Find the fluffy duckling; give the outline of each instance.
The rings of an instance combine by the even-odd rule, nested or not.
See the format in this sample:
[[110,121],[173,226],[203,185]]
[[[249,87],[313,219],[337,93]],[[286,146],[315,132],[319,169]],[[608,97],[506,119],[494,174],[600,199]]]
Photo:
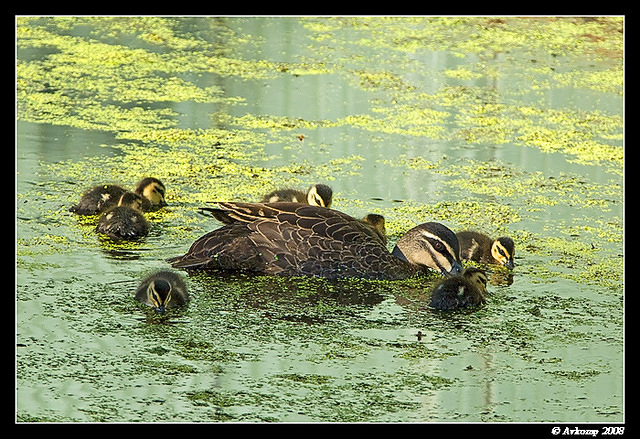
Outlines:
[[332,201],[332,190],[329,186],[322,184],[313,184],[305,194],[303,191],[292,189],[284,189],[276,190],[264,196],[262,201],[263,203],[286,202],[293,202],[329,208]]
[[[92,188],[83,194],[78,204],[70,208],[69,210],[79,215],[96,215],[118,205],[119,200],[127,190],[120,186],[116,185],[100,185]],[[142,211],[147,211],[154,210],[167,205],[164,198],[165,190],[165,185],[159,180],[152,177],[147,177],[139,182],[134,192],[143,197]]]
[[446,278],[435,286],[432,292],[430,306],[437,309],[444,310],[449,310],[474,306],[486,303],[485,296],[486,293],[487,277],[484,271],[474,267],[469,267],[460,275]]
[[460,256],[462,260],[486,263],[500,264],[505,266],[511,270],[514,266],[515,244],[511,238],[507,237],[501,237],[494,240],[485,235],[478,232],[470,231],[463,231],[456,234],[460,245]]
[[123,194],[128,191],[125,189],[116,185],[99,185],[101,186],[96,186],[84,193],[77,205],[73,206],[68,210],[79,215],[95,215],[105,211],[110,208],[115,207]]
[[387,242],[385,222],[385,218],[382,215],[376,214],[368,214],[361,220],[373,227],[385,245]]
[[135,299],[154,308],[159,313],[163,314],[167,308],[174,308],[186,304],[189,300],[189,295],[185,284],[181,277],[175,273],[171,271],[162,270],[150,275],[143,280],[136,291]]
[[115,240],[136,240],[145,237],[149,231],[149,223],[141,212],[145,200],[139,195],[132,192],[125,192],[121,197],[118,206],[110,209],[102,214],[98,220],[96,231],[109,237]]
[[142,209],[144,212],[155,210],[167,205],[165,198],[166,189],[163,183],[158,179],[151,177],[147,177],[139,182],[134,192],[142,196],[143,202]]

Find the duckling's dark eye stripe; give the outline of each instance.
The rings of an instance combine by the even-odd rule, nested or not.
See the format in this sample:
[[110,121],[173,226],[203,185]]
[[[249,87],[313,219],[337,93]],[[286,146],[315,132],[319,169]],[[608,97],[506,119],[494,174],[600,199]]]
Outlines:
[[160,297],[155,290],[151,286],[150,289],[149,294],[150,300],[155,306],[159,306],[162,305],[162,301]]
[[496,247],[500,255],[505,256],[503,257],[508,258],[509,253],[503,245],[502,247],[502,244],[498,242],[496,245]]

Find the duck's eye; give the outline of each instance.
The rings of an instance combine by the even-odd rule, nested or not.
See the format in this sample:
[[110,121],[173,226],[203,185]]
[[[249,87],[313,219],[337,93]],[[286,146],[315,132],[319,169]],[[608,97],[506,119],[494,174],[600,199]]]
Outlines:
[[444,246],[441,242],[437,241],[436,240],[433,244],[433,246],[435,250],[440,252],[444,250]]

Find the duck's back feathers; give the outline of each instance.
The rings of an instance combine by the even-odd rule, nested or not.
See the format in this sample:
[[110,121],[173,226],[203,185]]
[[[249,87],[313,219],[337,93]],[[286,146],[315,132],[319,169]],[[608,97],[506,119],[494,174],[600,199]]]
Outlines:
[[265,274],[288,275],[306,275],[327,277],[400,278],[414,273],[415,269],[390,254],[372,227],[359,220],[337,211],[324,208],[293,203],[218,203],[218,208],[203,208],[226,226],[205,235],[196,241],[184,256],[171,259],[172,265],[179,268],[207,268],[251,271]]

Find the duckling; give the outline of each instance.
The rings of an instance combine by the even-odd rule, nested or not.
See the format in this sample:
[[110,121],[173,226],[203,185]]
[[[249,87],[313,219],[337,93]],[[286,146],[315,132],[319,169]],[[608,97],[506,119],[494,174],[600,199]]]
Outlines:
[[[120,186],[107,184],[96,186],[84,193],[77,205],[71,207],[69,211],[81,215],[96,215],[118,205],[120,198],[127,190]],[[165,191],[165,187],[161,181],[152,177],[148,177],[141,180],[134,191],[136,193],[143,197],[143,203],[142,210],[147,211],[154,210],[167,205],[164,198]]]
[[162,270],[147,276],[141,283],[136,291],[135,299],[145,304],[155,308],[157,312],[163,314],[167,308],[174,308],[186,304],[189,300],[189,295],[185,284],[181,277],[172,271]]
[[140,195],[132,192],[125,192],[121,197],[118,206],[110,209],[102,214],[98,220],[96,231],[109,237],[116,240],[135,240],[145,237],[149,231],[149,223],[141,212],[144,201]]
[[385,219],[382,215],[376,214],[368,214],[361,220],[364,222],[372,226],[377,233],[381,239],[383,243],[387,244],[386,230],[385,223]]
[[306,194],[302,191],[293,189],[284,189],[276,190],[268,194],[263,197],[263,203],[286,202],[293,202],[329,208],[332,201],[332,190],[329,186],[322,184],[314,184],[309,189]]
[[77,205],[72,207],[68,210],[79,215],[95,215],[105,211],[110,208],[115,207],[123,194],[128,191],[117,185],[100,185],[92,188],[85,193],[83,195]]
[[134,192],[142,196],[143,202],[142,209],[144,212],[155,210],[167,205],[165,198],[166,189],[163,183],[157,179],[152,177],[148,177],[141,180],[138,184]]
[[437,309],[444,310],[449,310],[479,305],[486,303],[485,297],[486,291],[487,277],[484,271],[474,267],[469,267],[460,275],[446,278],[436,285],[432,292],[430,306]]
[[494,240],[485,235],[478,232],[470,231],[463,231],[456,234],[460,244],[460,256],[462,260],[473,261],[484,263],[500,264],[505,266],[510,269],[514,268],[515,245],[512,239],[508,237],[501,237]]

